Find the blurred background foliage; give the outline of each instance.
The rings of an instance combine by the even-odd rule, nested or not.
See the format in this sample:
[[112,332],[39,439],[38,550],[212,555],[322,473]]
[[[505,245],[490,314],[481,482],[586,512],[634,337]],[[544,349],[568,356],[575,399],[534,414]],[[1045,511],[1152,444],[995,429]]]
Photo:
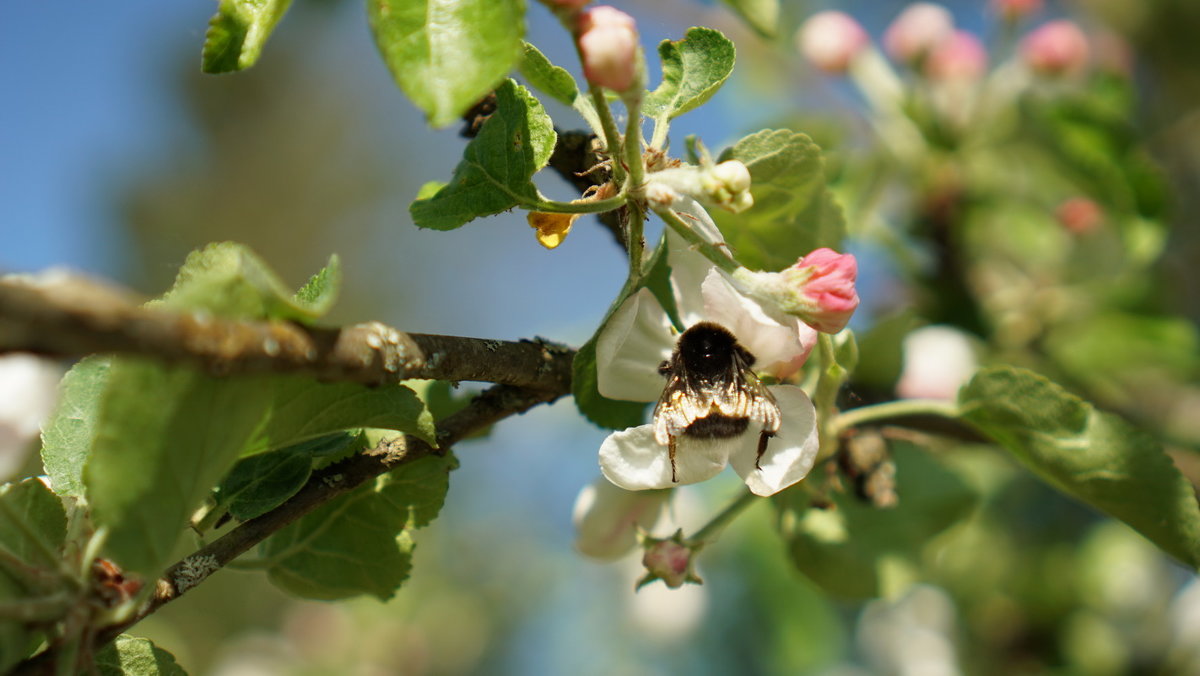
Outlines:
[[[869,581],[852,572],[866,554],[851,550],[825,586],[855,597],[868,587],[884,600],[842,600],[795,570],[791,558],[809,555],[798,538],[781,545],[792,507],[757,505],[701,557],[702,587],[633,589],[636,564],[595,565],[572,552],[570,511],[576,492],[595,477],[595,451],[602,436],[564,402],[499,426],[488,439],[464,444],[443,515],[418,543],[413,581],[386,605],[369,599],[331,605],[287,599],[256,575],[227,570],[137,627],[196,674],[700,673],[829,674],[1187,673],[1200,670],[1200,584],[1138,535],[1055,492],[992,449],[945,441],[917,454],[894,445],[901,504],[896,515],[863,511],[864,528],[904,527]],[[678,121],[675,137],[697,134],[716,150],[761,127],[789,127],[812,135],[826,151],[826,175],[843,206],[862,271],[863,310],[855,321],[864,358],[849,395],[861,402],[890,398],[900,370],[899,338],[920,324],[949,324],[973,334],[984,360],[1029,366],[1159,434],[1194,483],[1200,476],[1200,392],[1196,321],[1200,314],[1200,84],[1197,4],[1188,0],[1049,2],[1044,16],[1072,16],[1093,35],[1116,34],[1128,44],[1130,71],[1098,69],[1078,88],[1023,92],[1018,105],[979,110],[986,122],[957,126],[932,108],[909,110],[929,147],[917,161],[883,151],[853,90],[812,71],[796,53],[790,36],[810,13],[833,6],[857,17],[876,38],[905,4],[897,1],[783,2],[778,41],[762,41],[717,2],[612,2],[635,15],[647,46],[695,25],[713,26],[734,39],[740,55],[735,76],[712,104]],[[56,46],[67,53],[0,76],[16,107],[5,114],[1,188],[16,206],[0,222],[0,267],[24,271],[59,261],[116,277],[151,295],[165,288],[187,252],[211,240],[246,242],[296,284],[335,250],[345,261],[346,283],[331,322],[378,320],[410,330],[502,338],[541,336],[580,344],[593,330],[620,283],[625,263],[603,228],[583,227],[552,254],[538,248],[521,214],[507,214],[446,234],[415,230],[406,207],[423,181],[447,177],[461,152],[454,130],[432,131],[393,87],[368,38],[360,2],[298,0],[253,70],[218,78],[199,75],[198,54],[209,6],[170,10],[147,1],[65,21],[100,21],[103,39],[75,35]],[[3,23],[31,27],[0,45],[5,55],[32,54],[58,34],[57,10],[27,5],[0,8]],[[106,123],[84,128],[120,140],[86,156],[48,142],[91,105],[103,107]],[[21,187],[54,162],[88,170],[55,174],[53,198],[77,206],[73,223],[41,223],[37,190]],[[677,521],[700,520],[735,493],[736,480],[681,491],[674,508]],[[573,65],[569,42],[544,9],[530,2],[530,38],[558,64]],[[961,25],[985,37],[996,60],[1010,45],[981,2],[947,2]],[[80,86],[73,98],[60,98],[95,70],[123,69],[125,79],[142,78],[146,100]],[[951,528],[906,517],[929,492],[909,483],[937,486],[956,522]],[[1099,225],[1082,234],[1063,227],[1060,206],[1075,197],[1100,205]],[[170,120],[139,126],[139,106]],[[560,199],[572,195],[552,177],[542,189]],[[546,103],[559,125],[572,126],[570,112]]]

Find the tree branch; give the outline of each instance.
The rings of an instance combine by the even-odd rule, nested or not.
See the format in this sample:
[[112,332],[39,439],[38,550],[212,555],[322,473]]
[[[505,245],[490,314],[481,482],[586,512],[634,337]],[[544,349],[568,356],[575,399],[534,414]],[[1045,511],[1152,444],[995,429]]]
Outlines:
[[[157,583],[153,595],[133,616],[122,622],[97,630],[94,648],[99,648],[166,604],[180,597],[212,574],[274,533],[330,500],[359,486],[381,474],[429,455],[438,453],[473,433],[512,415],[522,413],[539,404],[552,402],[569,392],[569,384],[557,390],[538,390],[501,385],[494,386],[481,394],[465,408],[438,423],[439,449],[411,436],[382,441],[374,448],[315,472],[303,488],[287,501],[272,511],[247,521],[173,565]],[[57,649],[53,646],[17,665],[14,674],[52,674],[58,655]]]
[[155,357],[171,363],[187,363],[214,375],[273,372],[304,374],[323,380],[379,385],[410,379],[429,379],[482,381],[558,392],[567,389],[574,351],[542,340],[516,342],[401,332],[376,321],[342,328],[318,328],[287,321],[234,321],[199,312],[178,312],[140,306],[129,295],[106,285],[77,277],[66,277],[39,284],[12,278],[0,281],[0,352],[25,351],[51,356],[76,357],[94,353],[132,354]]

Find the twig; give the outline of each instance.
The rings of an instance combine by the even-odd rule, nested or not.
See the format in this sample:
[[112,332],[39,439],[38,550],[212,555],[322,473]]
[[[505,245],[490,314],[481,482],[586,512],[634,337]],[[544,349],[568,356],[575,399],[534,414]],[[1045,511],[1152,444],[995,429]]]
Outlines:
[[[243,523],[221,537],[171,566],[157,583],[153,596],[136,614],[121,623],[102,628],[97,633],[94,647],[99,648],[166,604],[178,598],[218,570],[274,533],[332,499],[359,486],[383,473],[440,451],[411,435],[393,440],[385,440],[372,449],[315,472],[303,488],[287,501],[272,511]],[[439,422],[439,446],[444,449],[475,432],[514,414],[520,414],[538,404],[551,403],[569,391],[569,386],[555,391],[537,390],[498,385],[484,392],[465,408]],[[52,674],[58,652],[52,647],[20,663],[13,674]]]
[[134,354],[176,363],[188,363],[214,375],[272,372],[306,374],[324,381],[354,382],[375,385],[410,379],[428,379],[480,381],[561,392],[569,382],[573,350],[541,340],[516,342],[401,332],[376,321],[342,328],[319,328],[286,321],[234,321],[199,312],[178,312],[140,306],[126,295],[103,284],[72,276],[47,283],[32,283],[15,278],[0,281],[0,352],[25,351],[51,356],[76,357],[94,353]]

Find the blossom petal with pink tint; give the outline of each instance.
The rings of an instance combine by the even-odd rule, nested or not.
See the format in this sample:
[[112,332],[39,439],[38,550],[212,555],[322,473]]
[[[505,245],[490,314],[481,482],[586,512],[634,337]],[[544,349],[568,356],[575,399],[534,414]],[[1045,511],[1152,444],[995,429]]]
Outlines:
[[936,81],[952,81],[967,82],[979,80],[987,71],[988,63],[988,54],[981,41],[974,35],[966,31],[957,30],[947,39],[940,43],[932,49],[924,65],[926,75]]
[[807,60],[823,71],[833,74],[840,74],[846,71],[853,60],[866,49],[870,42],[870,38],[860,24],[848,14],[838,11],[825,11],[813,15],[801,26],[796,35],[797,47]]
[[1083,70],[1090,57],[1090,50],[1087,38],[1078,25],[1068,20],[1056,20],[1044,24],[1025,37],[1021,44],[1020,53],[1025,63],[1034,71],[1040,74],[1054,76],[1077,73]]
[[802,367],[817,341],[817,332],[793,317],[777,317],[768,312],[759,302],[742,293],[721,273],[715,267],[711,267],[701,286],[706,319],[718,323],[730,330],[742,345],[756,357],[754,369],[780,379],[789,377]]
[[952,14],[943,6],[935,3],[919,2],[910,5],[891,23],[884,33],[883,42],[886,50],[894,59],[906,63],[915,63],[924,57],[941,42],[951,36],[954,28]]
[[629,90],[635,82],[638,63],[637,53],[638,35],[634,19],[629,15],[606,4],[588,8],[579,14],[577,39],[585,76],[590,83],[621,92]]

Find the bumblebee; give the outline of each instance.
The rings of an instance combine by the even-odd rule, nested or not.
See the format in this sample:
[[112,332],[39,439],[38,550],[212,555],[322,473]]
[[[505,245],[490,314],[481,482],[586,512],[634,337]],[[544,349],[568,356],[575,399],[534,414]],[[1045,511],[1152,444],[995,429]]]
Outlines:
[[755,464],[757,468],[768,442],[780,430],[781,412],[773,396],[751,369],[757,358],[740,344],[730,331],[715,323],[701,322],[689,328],[680,335],[671,357],[660,365],[658,370],[668,381],[654,411],[653,420],[655,439],[661,445],[667,446],[672,472],[672,481],[677,483],[676,462],[677,440],[681,436],[699,439],[731,439],[746,433],[752,423],[761,427]]

